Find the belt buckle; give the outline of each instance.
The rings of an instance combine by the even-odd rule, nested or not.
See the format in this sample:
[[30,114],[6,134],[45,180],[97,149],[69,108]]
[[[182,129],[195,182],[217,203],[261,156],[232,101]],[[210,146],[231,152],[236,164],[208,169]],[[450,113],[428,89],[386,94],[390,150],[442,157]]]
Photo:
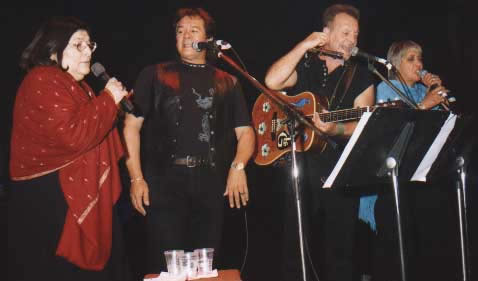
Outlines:
[[186,156],[186,166],[189,168],[195,167],[197,165],[196,160],[196,159],[191,156],[187,155],[189,156]]

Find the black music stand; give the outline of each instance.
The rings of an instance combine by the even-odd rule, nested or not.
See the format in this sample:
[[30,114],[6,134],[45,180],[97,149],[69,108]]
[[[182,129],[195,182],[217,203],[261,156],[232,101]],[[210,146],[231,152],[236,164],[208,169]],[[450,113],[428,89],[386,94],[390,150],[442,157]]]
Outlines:
[[411,109],[389,108],[377,108],[372,114],[364,114],[331,174],[325,183],[323,188],[332,187],[348,188],[358,186],[378,184],[386,184],[392,181],[394,191],[400,254],[402,281],[406,280],[405,258],[402,231],[402,227],[399,204],[400,199],[398,183],[411,180],[424,181],[431,176],[429,172],[439,155],[450,146],[450,138],[455,127],[457,116],[444,111],[419,111]]
[[[432,166],[430,173],[434,175],[433,177],[441,181],[440,177],[450,178],[454,179],[454,189],[456,190],[457,200],[460,241],[461,266],[462,280],[466,281],[470,280],[471,268],[469,261],[470,255],[468,247],[470,242],[468,230],[468,200],[466,180],[468,167],[471,161],[471,156],[473,149],[478,145],[478,136],[475,129],[476,120],[476,116],[470,115],[464,115],[460,117],[460,122],[456,124],[453,137],[450,137],[451,142],[449,146],[451,146],[450,153],[443,153],[436,162],[436,165]],[[448,175],[442,172],[448,170]]]

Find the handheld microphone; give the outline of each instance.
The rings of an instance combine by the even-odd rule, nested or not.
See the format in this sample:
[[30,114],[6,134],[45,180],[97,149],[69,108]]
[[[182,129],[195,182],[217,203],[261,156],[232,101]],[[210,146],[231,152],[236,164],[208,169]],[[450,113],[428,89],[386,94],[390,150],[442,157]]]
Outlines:
[[[106,83],[111,77],[107,74],[105,69],[103,65],[101,63],[97,62],[91,66],[91,70],[94,75],[99,78]],[[134,107],[132,103],[125,97],[124,96],[120,102],[121,107],[124,111],[128,113],[132,113],[134,109]]]
[[193,42],[192,44],[192,48],[198,52],[199,52],[205,49],[210,49],[227,50],[233,47],[227,42],[223,40],[208,40],[210,41],[197,42]]
[[356,56],[364,58],[370,61],[374,61],[382,64],[386,66],[389,71],[392,67],[392,64],[385,59],[369,54],[359,50],[357,47],[353,47],[351,51],[351,56]]
[[[451,96],[448,96],[446,92],[445,94],[444,92],[443,97],[445,97],[449,103],[452,103],[456,101],[456,98]],[[418,73],[420,78],[423,79],[424,77],[428,72],[427,70],[421,69],[423,70],[419,70]],[[437,83],[430,85],[429,91],[431,91],[438,87],[439,85]]]
[[307,51],[309,52],[316,53],[320,56],[321,55],[328,56],[337,59],[343,59],[343,54],[344,53],[335,51],[324,49],[325,48],[315,47],[317,48],[312,48]]
[[[456,98],[454,97],[448,96],[446,92],[444,92],[440,95],[447,100],[444,101],[439,104],[447,111],[450,111],[450,106],[449,108],[450,103],[452,103],[456,101]],[[423,69],[418,71],[418,75],[419,75],[422,80],[423,78],[428,72],[429,71]],[[439,87],[439,84],[435,83],[435,84],[430,85],[429,90],[430,91],[434,90],[435,88]]]

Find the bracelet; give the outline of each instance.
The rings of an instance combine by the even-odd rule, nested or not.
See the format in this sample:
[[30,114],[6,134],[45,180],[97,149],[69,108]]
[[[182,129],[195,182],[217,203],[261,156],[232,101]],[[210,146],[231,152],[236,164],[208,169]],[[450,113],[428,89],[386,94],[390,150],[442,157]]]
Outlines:
[[336,136],[343,135],[345,131],[345,127],[343,123],[339,122],[336,125],[336,134],[335,134]]
[[419,102],[421,103],[417,103],[417,105],[418,109],[423,110],[425,110],[425,105],[424,107],[423,103]]
[[137,177],[135,178],[130,180],[131,183],[139,181],[143,181],[145,179],[142,177]]

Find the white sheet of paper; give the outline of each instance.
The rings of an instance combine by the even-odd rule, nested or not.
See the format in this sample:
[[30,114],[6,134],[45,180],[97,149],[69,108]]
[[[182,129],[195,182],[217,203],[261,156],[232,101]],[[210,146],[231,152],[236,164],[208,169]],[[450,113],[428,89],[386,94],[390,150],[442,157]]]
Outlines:
[[439,153],[443,147],[449,135],[453,129],[455,125],[457,116],[451,113],[448,117],[434,141],[425,155],[414,174],[411,179],[411,181],[419,181],[426,182],[426,177],[432,165],[436,159]]
[[362,116],[349,140],[333,170],[327,179],[322,188],[330,188],[335,180],[338,173],[341,169],[351,151],[362,132],[372,113],[373,112],[365,112]]

